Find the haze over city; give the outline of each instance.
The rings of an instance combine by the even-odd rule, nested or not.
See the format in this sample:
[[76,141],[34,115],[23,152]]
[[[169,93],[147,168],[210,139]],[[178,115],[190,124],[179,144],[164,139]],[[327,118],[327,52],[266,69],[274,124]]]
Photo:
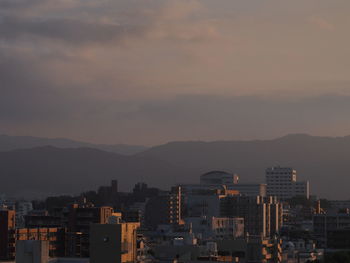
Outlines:
[[350,134],[349,51],[350,38],[348,32],[350,21],[348,13],[350,2],[345,0],[300,0],[286,1],[266,0],[262,1],[230,0],[132,0],[126,1],[96,0],[1,0],[0,8],[0,133],[46,137],[63,137],[95,143],[153,145],[180,140],[219,140],[270,139],[292,133],[303,133],[326,136],[344,136]]
[[350,0],[26,0],[0,0],[0,263],[324,263],[350,263],[350,33]]

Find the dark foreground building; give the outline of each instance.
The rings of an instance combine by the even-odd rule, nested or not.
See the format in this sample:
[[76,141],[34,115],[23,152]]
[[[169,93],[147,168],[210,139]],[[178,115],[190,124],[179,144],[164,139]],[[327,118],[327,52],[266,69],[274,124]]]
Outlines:
[[7,210],[0,210],[0,258],[1,260],[12,259],[15,257],[15,211],[5,209]]

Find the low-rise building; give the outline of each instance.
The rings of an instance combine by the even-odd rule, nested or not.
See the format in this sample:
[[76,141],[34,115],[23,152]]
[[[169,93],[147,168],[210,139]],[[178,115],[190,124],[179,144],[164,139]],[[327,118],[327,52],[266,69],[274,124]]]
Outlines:
[[244,237],[244,218],[232,218],[212,217],[208,217],[204,216],[202,217],[194,217],[185,219],[186,225],[189,225],[193,233],[199,238],[203,240],[212,239],[231,239],[240,238]]
[[313,217],[313,223],[314,233],[318,239],[319,243],[319,246],[322,247],[327,248],[328,246],[328,233],[332,233],[337,230],[346,228],[350,227],[350,215],[349,211],[345,211],[344,213],[340,213],[330,212],[323,214],[315,214]]
[[20,229],[16,229],[16,243],[19,241],[33,240],[40,241],[47,241],[48,243],[49,256],[54,258],[61,257],[65,256],[65,228],[36,228],[34,229],[22,228]]

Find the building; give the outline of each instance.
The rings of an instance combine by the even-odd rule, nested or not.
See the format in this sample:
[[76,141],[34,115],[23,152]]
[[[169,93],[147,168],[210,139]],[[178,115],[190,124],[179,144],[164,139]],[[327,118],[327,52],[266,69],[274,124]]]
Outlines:
[[62,214],[64,222],[63,221],[64,225],[68,228],[68,232],[81,232],[88,233],[91,224],[105,224],[108,222],[108,218],[113,215],[113,208],[108,206],[96,207],[90,204],[86,205],[74,204],[70,206],[69,205],[68,209],[64,209]]
[[104,202],[115,202],[118,198],[119,195],[118,190],[118,181],[116,180],[112,180],[110,186],[103,186],[99,187],[98,191],[98,195],[100,199]]
[[270,238],[270,239],[258,237],[249,237],[247,243],[246,262],[251,262],[274,263],[278,263],[282,262],[282,240],[275,238]]
[[297,182],[297,172],[292,168],[287,168],[277,166],[279,167],[272,167],[266,169],[266,173],[267,195],[270,196],[277,196],[279,199],[284,200],[292,198],[298,196],[303,196],[309,199],[309,181]]
[[74,204],[67,208],[69,209],[64,209],[62,213],[63,219],[63,224],[67,229],[66,239],[67,247],[66,252],[67,256],[74,257],[89,257],[89,238],[90,228],[92,224],[107,224],[109,218],[113,213],[113,208],[108,206],[100,207],[95,207],[90,204]]
[[16,203],[16,223],[17,227],[22,227],[22,229],[25,225],[25,216],[29,214],[33,209],[33,207],[32,202],[21,201]]
[[116,180],[112,180],[111,183],[111,188],[112,192],[117,193],[118,191],[118,181]]
[[208,185],[191,184],[187,185],[182,185],[184,214],[184,217],[200,217],[205,216],[209,218],[212,217],[220,217],[220,200],[225,197],[229,195],[239,195],[238,191],[232,190],[228,190],[226,185]]
[[270,197],[266,198],[259,196],[254,197],[244,196],[227,196],[227,197],[220,199],[220,211],[221,217],[240,217],[244,219],[245,234],[248,235],[268,237],[271,237],[278,233],[282,225],[282,205],[278,202],[276,198]]
[[328,233],[335,233],[334,236],[337,237],[339,236],[337,230],[341,229],[345,229],[350,227],[350,214],[349,210],[345,210],[344,212],[340,213],[335,213],[331,212],[323,214],[317,214],[313,215],[313,227],[315,236],[318,237],[319,245],[319,246],[327,248],[328,246],[327,242],[328,240]]
[[89,257],[89,238],[90,226],[93,224],[105,224],[108,222],[108,218],[113,215],[113,208],[108,206],[96,207],[92,204],[85,201],[79,204],[78,203],[72,204],[66,207],[54,209],[53,214],[46,213],[35,215],[31,215],[25,216],[25,225],[27,229],[41,229],[62,228],[66,228],[65,239],[65,255],[71,257],[80,257],[82,258]]
[[228,190],[238,191],[240,194],[250,196],[266,196],[266,184],[239,184],[239,175],[221,171],[212,171],[201,175],[200,180],[200,185],[203,186],[216,186],[216,187],[220,186],[225,185]]
[[122,223],[110,224],[95,224],[91,227],[90,234],[90,263],[131,263],[136,262],[137,252],[137,238],[136,231],[140,224],[138,223]]
[[177,186],[172,188],[170,192],[162,192],[159,196],[155,197],[149,199],[145,207],[144,223],[146,227],[153,229],[157,228],[158,225],[166,224],[173,225],[178,225],[182,223],[181,216],[182,218],[181,212],[182,208],[181,199],[182,201],[181,194],[181,187]]
[[32,240],[41,241],[48,241],[48,248],[50,257],[65,257],[65,228],[39,228],[33,229],[23,228],[21,229],[16,229],[16,245],[20,241]]
[[130,205],[126,211],[123,211],[123,221],[128,222],[140,222],[143,226],[145,222],[144,221],[146,205],[147,202],[136,202],[131,205]]
[[206,190],[198,190],[190,192],[192,193],[187,192],[185,197],[186,217],[201,217],[205,216],[210,217],[220,217],[220,199],[226,197],[226,192],[218,189],[212,190]]
[[16,228],[15,221],[15,211],[13,210],[3,209],[5,210],[0,210],[0,260],[14,259],[15,255],[15,226]]
[[49,261],[49,242],[47,241],[33,240],[21,240],[16,243],[16,263],[48,263]]
[[227,172],[221,171],[212,171],[201,175],[200,180],[200,184],[205,185],[227,185],[238,184],[239,178],[240,177],[236,174],[232,174]]
[[333,208],[336,209],[350,209],[350,200],[328,200],[329,205]]
[[327,231],[327,248],[334,249],[350,249],[350,227],[344,227],[346,228],[341,228]]
[[259,196],[266,197],[267,193],[267,185],[265,184],[234,184],[234,185],[227,186],[229,190],[233,190],[237,191],[242,195],[250,196],[254,197]]
[[186,225],[189,225],[191,230],[198,238],[202,240],[211,239],[234,239],[244,237],[244,218],[234,218],[212,217],[208,217],[204,216],[202,217],[194,217],[185,219]]
[[62,218],[59,216],[55,216],[47,214],[49,213],[46,213],[42,214],[31,214],[24,216],[25,221],[24,226],[25,224],[25,228],[55,228],[62,227]]

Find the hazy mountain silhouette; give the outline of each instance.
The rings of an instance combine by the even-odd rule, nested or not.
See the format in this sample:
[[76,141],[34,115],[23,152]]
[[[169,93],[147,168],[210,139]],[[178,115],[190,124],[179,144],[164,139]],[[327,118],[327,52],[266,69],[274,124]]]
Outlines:
[[317,137],[300,134],[269,140],[239,141],[195,142],[174,142],[154,147],[138,154],[130,156],[126,156],[94,149],[83,148],[69,149],[45,147],[5,152],[0,152],[0,191],[12,195],[20,196],[68,193],[77,193],[83,190],[94,189],[101,185],[109,184],[110,179],[119,179],[121,190],[130,190],[137,181],[144,181],[153,186],[166,188],[176,183],[195,183],[199,181],[200,174],[212,170],[222,169],[238,173],[242,182],[265,182],[264,172],[267,167],[277,165],[294,167],[298,172],[298,180],[310,180],[312,193],[316,194],[322,197],[346,199],[350,198],[349,190],[350,180],[350,137],[333,138],[329,137]]
[[112,179],[118,179],[121,190],[130,190],[134,184],[140,181],[144,181],[159,187],[177,183],[175,178],[178,173],[184,174],[184,171],[163,161],[156,161],[146,157],[126,156],[89,148],[69,149],[56,148],[51,146],[47,146],[38,148],[0,152],[0,174],[1,180],[0,189],[0,193],[4,193],[9,196],[26,197],[33,197],[49,195],[78,193],[82,191],[97,189],[100,185],[109,185]]
[[125,155],[130,155],[138,153],[143,151],[147,149],[147,147],[138,145],[133,145],[119,144],[113,145],[99,144],[95,144],[62,138],[45,138],[26,136],[18,136],[0,135],[0,151],[8,151],[18,149],[24,149],[45,146],[52,146],[62,148],[77,148],[84,147],[93,148]]
[[228,170],[240,174],[241,182],[265,182],[265,177],[264,172],[267,167],[276,165],[293,167],[298,171],[298,180],[309,180],[311,185],[311,192],[320,196],[336,198],[350,199],[349,187],[350,183],[350,136],[333,138],[331,137],[319,137],[302,134],[295,134],[272,140],[238,141],[194,142],[174,142],[155,147],[138,154],[138,156],[149,157],[171,163],[177,166],[196,171],[197,175],[213,169],[219,169]]

